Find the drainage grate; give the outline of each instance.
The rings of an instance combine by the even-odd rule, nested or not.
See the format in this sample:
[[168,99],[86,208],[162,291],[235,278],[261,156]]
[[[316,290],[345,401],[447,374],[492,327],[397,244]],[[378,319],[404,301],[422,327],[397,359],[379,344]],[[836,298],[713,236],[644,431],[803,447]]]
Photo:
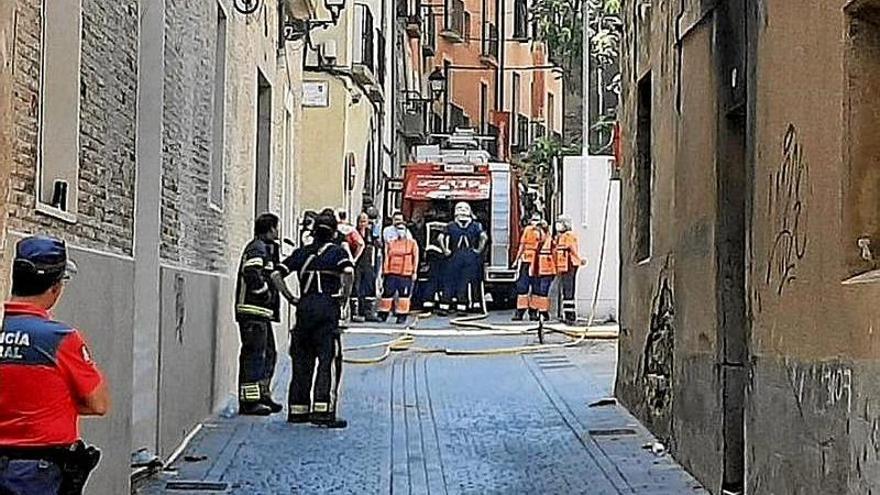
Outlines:
[[220,492],[225,492],[228,488],[228,483],[200,481],[168,481],[165,486],[166,490],[187,491],[197,491]]
[[632,429],[626,428],[621,428],[617,429],[601,429],[589,430],[589,434],[592,436],[621,436],[636,435],[636,431]]

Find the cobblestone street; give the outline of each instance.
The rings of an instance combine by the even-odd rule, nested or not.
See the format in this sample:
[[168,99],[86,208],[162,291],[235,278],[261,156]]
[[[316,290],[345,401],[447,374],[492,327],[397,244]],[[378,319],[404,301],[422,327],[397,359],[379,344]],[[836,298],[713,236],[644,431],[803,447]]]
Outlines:
[[[172,467],[138,491],[144,495],[168,493],[305,494],[333,493],[458,494],[580,493],[593,495],[627,493],[662,494],[705,493],[694,480],[667,455],[657,455],[643,447],[654,441],[642,426],[619,405],[598,401],[611,395],[617,351],[614,341],[595,341],[576,348],[556,348],[525,355],[462,357],[410,352],[394,353],[389,360],[373,365],[347,365],[343,383],[342,414],[351,424],[341,432],[285,423],[283,414],[266,419],[243,418],[209,420]],[[417,336],[420,347],[490,348],[533,343],[535,335],[512,336],[442,337]],[[345,336],[347,346],[387,340],[389,336],[356,334]],[[283,398],[290,366],[286,361],[280,367],[276,398]],[[419,326],[424,329],[449,327],[443,320],[432,320]],[[380,350],[357,352],[360,357]]]

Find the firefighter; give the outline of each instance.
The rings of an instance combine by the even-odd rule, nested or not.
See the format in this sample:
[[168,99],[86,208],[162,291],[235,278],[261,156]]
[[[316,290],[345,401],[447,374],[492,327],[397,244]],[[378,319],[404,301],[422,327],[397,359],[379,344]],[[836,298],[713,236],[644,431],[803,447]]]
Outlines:
[[[420,292],[420,299],[424,310],[431,311],[438,309],[437,305],[442,299],[444,279],[445,257],[442,241],[442,237],[446,227],[444,223],[434,221],[437,217],[436,212],[432,210],[426,217],[424,232],[424,238],[425,246],[422,267],[419,280]],[[439,235],[432,236],[432,231],[441,231]]]
[[441,309],[445,313],[452,309],[453,299],[458,313],[463,314],[470,310],[482,310],[482,254],[488,241],[488,237],[481,224],[475,221],[471,206],[464,201],[455,205],[454,214],[454,221],[448,224],[442,241],[448,258],[446,269],[446,282]]
[[270,386],[277,358],[272,322],[280,321],[280,308],[279,293],[270,276],[279,264],[280,248],[277,243],[279,218],[273,214],[265,212],[255,220],[254,237],[245,248],[240,262],[236,289],[235,312],[240,331],[241,345],[239,361],[239,413],[245,415],[258,415],[263,416],[282,411],[283,407],[272,399]]
[[537,313],[540,319],[544,321],[549,321],[550,300],[549,294],[552,283],[557,274],[556,253],[556,248],[553,237],[546,222],[541,222],[538,227],[541,231],[541,239],[535,261],[532,266],[533,291],[531,295],[529,308],[532,313]]
[[295,423],[311,422],[316,425],[332,428],[346,428],[347,422],[336,415],[339,388],[342,369],[342,349],[339,323],[342,305],[350,296],[353,283],[354,267],[351,259],[344,249],[333,241],[339,226],[334,215],[323,212],[315,220],[314,241],[311,245],[297,249],[279,268],[281,276],[297,272],[300,289],[300,298],[296,299],[286,290],[284,294],[297,308],[296,324],[293,330],[290,351],[293,363],[293,369],[288,401],[288,422]]
[[532,275],[532,267],[535,262],[538,249],[543,240],[543,232],[540,227],[542,220],[540,213],[536,213],[531,216],[529,225],[526,226],[522,233],[516,258],[519,274],[516,286],[517,298],[517,309],[513,317],[513,321],[522,321],[526,312],[529,311],[531,320],[537,320],[537,311],[531,308],[531,299],[535,292],[536,286],[536,280]]
[[370,224],[370,220],[366,212],[359,215],[357,231],[364,241],[364,248],[361,255],[355,262],[355,296],[352,300],[353,313],[352,320],[358,322],[368,321],[373,322],[377,321],[376,312],[376,275],[374,267],[376,262],[377,252],[379,245],[378,241],[374,236],[374,230]]
[[[379,304],[379,321],[386,321],[393,308],[397,318],[396,323],[401,324],[405,322],[410,312],[412,292],[417,275],[417,268],[419,264],[419,248],[409,231],[402,213],[396,212],[392,217],[392,226],[396,230],[396,235],[387,234],[385,247],[383,289],[382,297]],[[395,307],[394,300],[397,295],[397,302]]]
[[576,307],[575,298],[576,278],[578,267],[586,265],[586,260],[580,257],[577,235],[572,230],[572,219],[564,214],[557,218],[556,226],[557,234],[555,243],[556,255],[556,264],[562,296],[563,320],[566,324],[573,325],[576,321]]

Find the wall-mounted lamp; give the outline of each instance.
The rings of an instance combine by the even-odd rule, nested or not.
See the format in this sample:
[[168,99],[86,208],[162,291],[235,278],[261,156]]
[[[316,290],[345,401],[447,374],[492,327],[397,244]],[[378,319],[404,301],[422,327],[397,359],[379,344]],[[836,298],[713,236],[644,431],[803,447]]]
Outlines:
[[248,15],[255,13],[259,8],[262,0],[234,0],[233,4],[235,9],[239,12],[243,14]]
[[326,8],[330,13],[331,19],[317,20],[308,19],[304,20],[298,19],[293,19],[289,20],[284,23],[283,34],[284,39],[288,41],[296,41],[307,37],[312,30],[316,28],[326,29],[337,24],[342,12],[345,7],[345,0],[325,0],[324,4]]

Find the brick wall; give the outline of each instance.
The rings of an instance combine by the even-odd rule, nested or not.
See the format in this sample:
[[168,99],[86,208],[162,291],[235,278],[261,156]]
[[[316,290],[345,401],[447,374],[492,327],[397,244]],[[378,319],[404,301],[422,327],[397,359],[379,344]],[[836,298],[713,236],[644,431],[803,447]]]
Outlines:
[[165,83],[162,198],[161,205],[161,255],[163,260],[179,265],[207,271],[223,271],[226,243],[224,229],[224,213],[209,205],[211,162],[213,143],[213,117],[215,58],[217,19],[217,3],[209,1],[169,0],[166,5]]
[[14,63],[13,110],[15,114],[14,158],[11,170],[8,227],[19,231],[51,233],[81,246],[127,255],[132,253],[134,207],[138,12],[136,0],[105,1],[101,0],[83,0],[82,35],[80,142],[80,161],[77,224],[70,224],[35,211],[41,64],[41,0],[18,0]]

